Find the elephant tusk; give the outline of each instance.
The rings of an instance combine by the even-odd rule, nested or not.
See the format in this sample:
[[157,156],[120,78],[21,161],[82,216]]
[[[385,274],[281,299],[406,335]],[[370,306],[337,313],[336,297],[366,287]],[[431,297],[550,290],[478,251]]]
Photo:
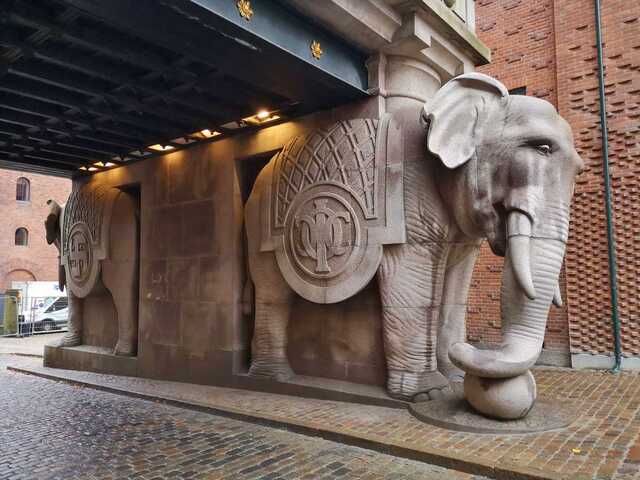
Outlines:
[[510,259],[516,281],[530,300],[535,300],[536,294],[531,272],[530,257],[530,249],[531,221],[527,215],[518,210],[513,210],[508,214],[507,225],[507,238],[508,242],[507,253]]
[[552,299],[554,305],[559,308],[563,306],[563,302],[559,283],[557,283],[555,289],[554,293],[553,300]]

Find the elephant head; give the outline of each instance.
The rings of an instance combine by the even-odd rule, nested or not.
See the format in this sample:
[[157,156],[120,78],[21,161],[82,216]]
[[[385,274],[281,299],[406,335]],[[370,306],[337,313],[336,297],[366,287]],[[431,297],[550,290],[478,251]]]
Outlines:
[[[62,211],[61,206],[53,200],[50,199],[46,202],[49,207],[49,212],[45,220],[45,224],[46,240],[49,245],[54,244],[60,254],[61,246],[60,218]],[[66,282],[64,267],[58,261],[58,278],[60,290],[64,290]]]
[[522,374],[535,363],[541,351],[549,308],[554,295],[558,301],[557,286],[568,234],[570,206],[576,176],[584,165],[574,147],[571,129],[551,104],[538,98],[516,95],[511,96],[500,82],[483,74],[473,73],[460,76],[447,83],[424,107],[421,121],[427,130],[427,149],[440,160],[438,170],[440,192],[461,232],[471,238],[486,238],[493,252],[505,258],[501,292],[502,344],[498,350],[480,350],[466,343],[456,343],[448,350],[451,361],[466,372],[482,377],[505,378]]

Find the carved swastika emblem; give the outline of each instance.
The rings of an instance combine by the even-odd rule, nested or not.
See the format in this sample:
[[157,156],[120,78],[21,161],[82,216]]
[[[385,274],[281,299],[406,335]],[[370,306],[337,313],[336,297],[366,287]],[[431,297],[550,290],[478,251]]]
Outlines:
[[76,284],[80,285],[86,282],[92,274],[93,266],[93,249],[91,241],[91,235],[87,226],[83,223],[77,223],[71,229],[68,240],[67,265],[70,278]]
[[74,279],[80,280],[84,277],[89,267],[88,260],[89,253],[88,250],[89,248],[87,239],[83,232],[76,232],[70,239],[70,252],[69,252],[71,272]]
[[300,240],[303,248],[298,250],[299,255],[313,258],[316,262],[315,273],[330,273],[331,269],[327,261],[334,256],[344,255],[347,249],[343,244],[343,233],[342,222],[351,223],[351,217],[348,211],[335,212],[327,204],[329,199],[318,199],[313,202],[315,208],[307,214],[297,217],[295,221],[296,227],[300,232]]

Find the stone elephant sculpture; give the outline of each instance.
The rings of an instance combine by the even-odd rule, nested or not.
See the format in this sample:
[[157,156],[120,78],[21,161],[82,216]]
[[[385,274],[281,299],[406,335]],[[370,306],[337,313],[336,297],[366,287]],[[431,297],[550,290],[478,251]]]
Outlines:
[[[403,129],[388,133],[389,137],[403,135],[403,148],[393,150],[387,137],[387,163],[398,161],[402,168],[386,169],[387,176],[400,176],[380,189],[388,195],[401,184],[401,202],[387,202],[386,221],[392,233],[372,227],[360,235],[354,233],[357,214],[356,201],[338,202],[337,183],[356,197],[379,177],[345,163],[334,167],[336,159],[355,154],[365,164],[369,148],[354,149],[358,134],[344,133],[351,141],[340,142],[331,126],[319,139],[315,134],[293,140],[261,171],[245,208],[250,276],[255,286],[255,326],[250,375],[283,379],[293,375],[287,359],[287,323],[294,293],[318,302],[331,303],[356,292],[349,277],[324,296],[308,290],[314,281],[333,289],[327,270],[351,267],[338,264],[346,249],[357,249],[373,242],[379,248],[363,253],[364,272],[356,269],[350,274],[365,277],[357,285],[360,289],[373,275],[377,275],[382,308],[388,394],[397,398],[416,401],[439,397],[469,372],[482,377],[516,377],[533,365],[541,352],[547,316],[553,298],[559,304],[558,280],[568,233],[570,203],[575,179],[583,164],[575,149],[570,128],[547,101],[531,97],[510,95],[501,83],[485,75],[473,73],[459,76],[444,85],[422,109],[410,107],[394,114]],[[506,257],[501,296],[503,343],[498,350],[479,350],[465,343],[465,317],[468,291],[481,240],[487,239],[494,253]],[[348,178],[353,172],[372,180],[356,184]],[[310,152],[321,160],[309,163],[301,152]],[[306,186],[293,188],[297,177],[308,178]],[[295,275],[308,277],[306,285],[295,284]],[[280,226],[284,233],[279,237],[273,233],[281,214]]]
[[112,296],[117,316],[118,335],[114,353],[123,356],[135,356],[137,352],[138,312],[138,268],[139,256],[138,233],[139,228],[137,203],[130,195],[119,189],[102,185],[87,184],[73,191],[66,204],[62,207],[52,200],[47,201],[50,209],[45,222],[47,244],[55,244],[60,254],[59,275],[60,289],[67,287],[69,303],[68,331],[57,346],[66,347],[76,346],[83,343],[83,306],[85,298],[108,291]]

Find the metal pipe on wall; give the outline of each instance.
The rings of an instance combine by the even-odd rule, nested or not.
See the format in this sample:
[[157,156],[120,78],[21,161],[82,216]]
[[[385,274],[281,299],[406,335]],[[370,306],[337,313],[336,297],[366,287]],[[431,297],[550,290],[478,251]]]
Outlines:
[[621,369],[621,333],[618,306],[617,268],[616,251],[613,218],[609,164],[608,131],[606,115],[606,103],[603,59],[601,13],[601,0],[595,0],[595,22],[599,87],[599,104],[602,141],[603,172],[605,195],[605,205],[607,229],[608,256],[610,289],[611,313],[614,347],[614,365],[611,372],[618,373]]

